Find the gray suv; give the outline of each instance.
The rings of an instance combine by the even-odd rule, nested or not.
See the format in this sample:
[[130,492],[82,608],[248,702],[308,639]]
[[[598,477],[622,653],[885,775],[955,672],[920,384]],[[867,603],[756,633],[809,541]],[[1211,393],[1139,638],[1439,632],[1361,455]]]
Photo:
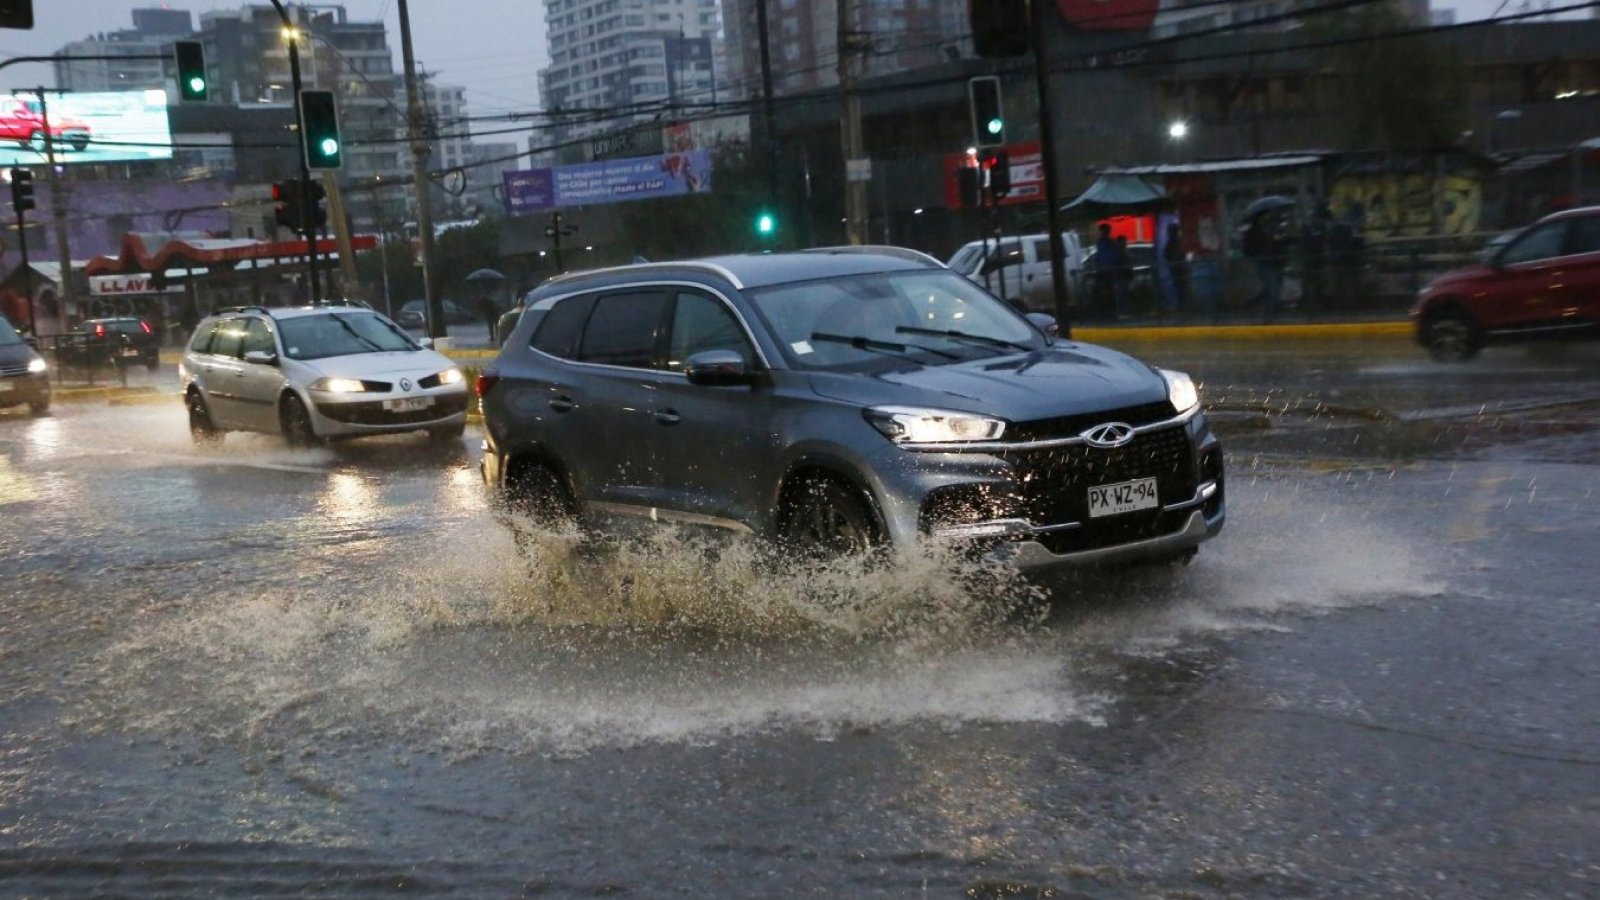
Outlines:
[[1225,523],[1223,457],[1189,378],[1099,346],[1054,340],[1049,316],[1024,316],[930,257],[897,248],[842,248],[626,266],[556,278],[529,294],[525,312],[497,357],[477,378],[486,429],[482,477],[516,509],[575,516],[593,525],[620,518],[718,527],[768,537],[803,557],[828,557],[933,537],[974,543],[1028,570],[1070,564],[1189,557]]

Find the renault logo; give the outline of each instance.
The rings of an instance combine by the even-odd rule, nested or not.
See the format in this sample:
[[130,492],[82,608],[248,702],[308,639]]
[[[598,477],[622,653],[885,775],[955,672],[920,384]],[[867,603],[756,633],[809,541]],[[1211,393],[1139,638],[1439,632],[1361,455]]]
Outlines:
[[407,378],[403,378],[399,380],[399,385],[402,391],[408,391],[411,389],[412,385],[411,381]]
[[1080,437],[1093,448],[1110,449],[1123,446],[1132,441],[1135,435],[1134,428],[1130,425],[1120,422],[1110,422],[1095,426],[1081,433]]

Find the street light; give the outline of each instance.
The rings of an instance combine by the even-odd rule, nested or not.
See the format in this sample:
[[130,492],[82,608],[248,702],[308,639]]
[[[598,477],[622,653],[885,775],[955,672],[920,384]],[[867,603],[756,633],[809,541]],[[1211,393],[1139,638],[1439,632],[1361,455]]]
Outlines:
[[1180,120],[1171,122],[1167,131],[1169,138],[1175,141],[1184,139],[1188,134],[1188,126],[1186,122]]

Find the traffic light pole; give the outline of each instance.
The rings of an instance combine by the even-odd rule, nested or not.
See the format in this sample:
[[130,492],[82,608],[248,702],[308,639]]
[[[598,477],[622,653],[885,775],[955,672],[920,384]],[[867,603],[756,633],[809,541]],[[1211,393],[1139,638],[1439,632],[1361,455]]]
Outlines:
[[22,268],[24,275],[24,288],[27,298],[30,334],[37,339],[38,335],[34,294],[32,288],[32,279],[26,233],[25,214],[23,209],[17,207],[16,211],[19,247]]
[[45,89],[41,86],[37,90],[41,122],[44,133],[47,177],[51,190],[52,223],[57,246],[60,271],[58,286],[58,304],[62,330],[66,330],[68,326],[67,320],[73,297],[71,258],[67,225],[68,190],[56,165],[54,142],[51,132]]
[[427,333],[431,338],[446,337],[442,300],[438,293],[433,267],[434,253],[434,236],[431,208],[431,189],[427,174],[427,161],[430,151],[424,128],[424,112],[418,90],[407,0],[399,0],[397,5],[401,32],[403,65],[407,104],[407,128],[413,159],[412,171],[421,264],[424,288]]
[[1068,292],[1061,236],[1059,188],[1046,40],[1046,6],[1053,7],[1042,0],[1032,0],[1029,4],[1031,43],[1035,71],[1041,144],[1041,157],[1047,215],[1054,308],[1061,338],[1071,338],[1070,299]]
[[316,210],[317,202],[313,188],[309,166],[305,154],[303,137],[305,124],[301,103],[302,77],[298,50],[299,35],[290,22],[286,12],[277,0],[273,0],[283,17],[286,27],[290,29],[289,54],[292,86],[297,125],[302,136],[300,158],[300,182],[303,235],[307,243],[307,256],[310,302],[315,303],[323,299],[318,268]]

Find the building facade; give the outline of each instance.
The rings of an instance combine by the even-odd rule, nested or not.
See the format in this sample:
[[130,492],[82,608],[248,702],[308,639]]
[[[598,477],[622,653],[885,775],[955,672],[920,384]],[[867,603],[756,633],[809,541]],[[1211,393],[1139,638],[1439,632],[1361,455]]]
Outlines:
[[56,85],[61,89],[77,92],[102,92],[165,89],[174,64],[170,61],[173,41],[186,37],[193,32],[192,16],[188,11],[165,9],[134,9],[132,13],[134,28],[100,33],[61,46],[53,55],[57,57],[122,57],[118,59],[70,60],[58,59],[53,64]]

